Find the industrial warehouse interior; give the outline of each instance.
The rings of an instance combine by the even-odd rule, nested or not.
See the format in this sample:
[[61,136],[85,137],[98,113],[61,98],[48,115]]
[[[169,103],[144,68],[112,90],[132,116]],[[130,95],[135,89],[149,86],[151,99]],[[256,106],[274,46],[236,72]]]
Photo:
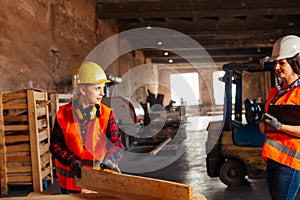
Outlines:
[[[264,138],[258,127],[270,89],[278,83],[270,57],[274,43],[280,37],[290,35],[300,36],[300,1],[265,0],[261,1],[239,0],[89,0],[74,1],[60,0],[36,0],[16,1],[2,0],[0,4],[0,74],[0,168],[1,188],[0,199],[112,199],[125,200],[146,199],[211,200],[240,199],[263,200],[270,199],[266,178],[265,163],[261,155]],[[81,178],[75,180],[82,189],[81,194],[62,194],[59,184],[56,162],[49,149],[57,115],[59,108],[73,101],[75,88],[75,69],[88,61],[92,61],[102,67],[109,82],[105,86],[105,95],[102,100],[103,104],[113,109],[124,149],[124,154],[118,165],[122,173],[108,172],[81,167]],[[299,193],[295,199],[300,199]]]

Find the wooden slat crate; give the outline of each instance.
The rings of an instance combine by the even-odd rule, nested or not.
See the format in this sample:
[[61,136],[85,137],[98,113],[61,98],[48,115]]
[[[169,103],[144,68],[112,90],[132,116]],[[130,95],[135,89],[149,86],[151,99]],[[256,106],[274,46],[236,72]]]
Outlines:
[[49,151],[50,139],[49,112],[48,107],[48,96],[46,92],[34,89],[26,89],[11,93],[0,93],[0,166],[1,188],[1,194],[8,194],[8,185],[18,183],[25,184],[29,183],[33,185],[33,190],[37,192],[43,191],[43,181],[45,180],[53,182],[52,162],[51,155]]
[[57,110],[58,112],[59,107],[68,103],[69,103],[72,97],[72,94],[68,93],[64,94],[60,93],[49,93],[48,96],[49,96],[50,104],[50,115],[51,127],[53,127],[55,120]]

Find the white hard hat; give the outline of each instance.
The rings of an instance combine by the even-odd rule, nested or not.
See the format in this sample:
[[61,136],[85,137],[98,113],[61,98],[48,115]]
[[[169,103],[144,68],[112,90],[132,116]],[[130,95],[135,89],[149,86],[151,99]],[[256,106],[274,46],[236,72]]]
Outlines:
[[300,53],[300,39],[298,36],[292,35],[288,35],[278,39],[274,44],[273,47],[272,55],[271,56],[271,60],[278,60],[286,58],[290,58],[294,57],[297,53]]

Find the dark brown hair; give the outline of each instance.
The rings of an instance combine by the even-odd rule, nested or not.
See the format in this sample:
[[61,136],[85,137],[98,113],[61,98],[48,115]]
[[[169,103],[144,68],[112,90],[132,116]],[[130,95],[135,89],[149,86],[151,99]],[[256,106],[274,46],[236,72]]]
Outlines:
[[300,57],[299,53],[297,54],[293,57],[291,58],[286,58],[287,61],[292,68],[295,73],[299,75],[300,75]]

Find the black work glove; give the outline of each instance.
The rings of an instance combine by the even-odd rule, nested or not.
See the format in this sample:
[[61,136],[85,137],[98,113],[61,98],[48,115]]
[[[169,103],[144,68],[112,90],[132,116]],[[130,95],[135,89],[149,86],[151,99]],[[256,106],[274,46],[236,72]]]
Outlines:
[[70,164],[71,169],[74,174],[76,178],[81,178],[81,162],[78,160],[74,160],[76,161],[73,161],[71,165]]
[[264,113],[263,117],[263,121],[266,126],[269,126],[277,130],[278,132],[281,129],[282,125],[275,117],[267,113]]
[[115,171],[119,173],[121,173],[121,172],[117,165],[112,162],[111,160],[107,159],[105,159],[100,165],[101,171],[104,171],[102,170],[107,169]]

